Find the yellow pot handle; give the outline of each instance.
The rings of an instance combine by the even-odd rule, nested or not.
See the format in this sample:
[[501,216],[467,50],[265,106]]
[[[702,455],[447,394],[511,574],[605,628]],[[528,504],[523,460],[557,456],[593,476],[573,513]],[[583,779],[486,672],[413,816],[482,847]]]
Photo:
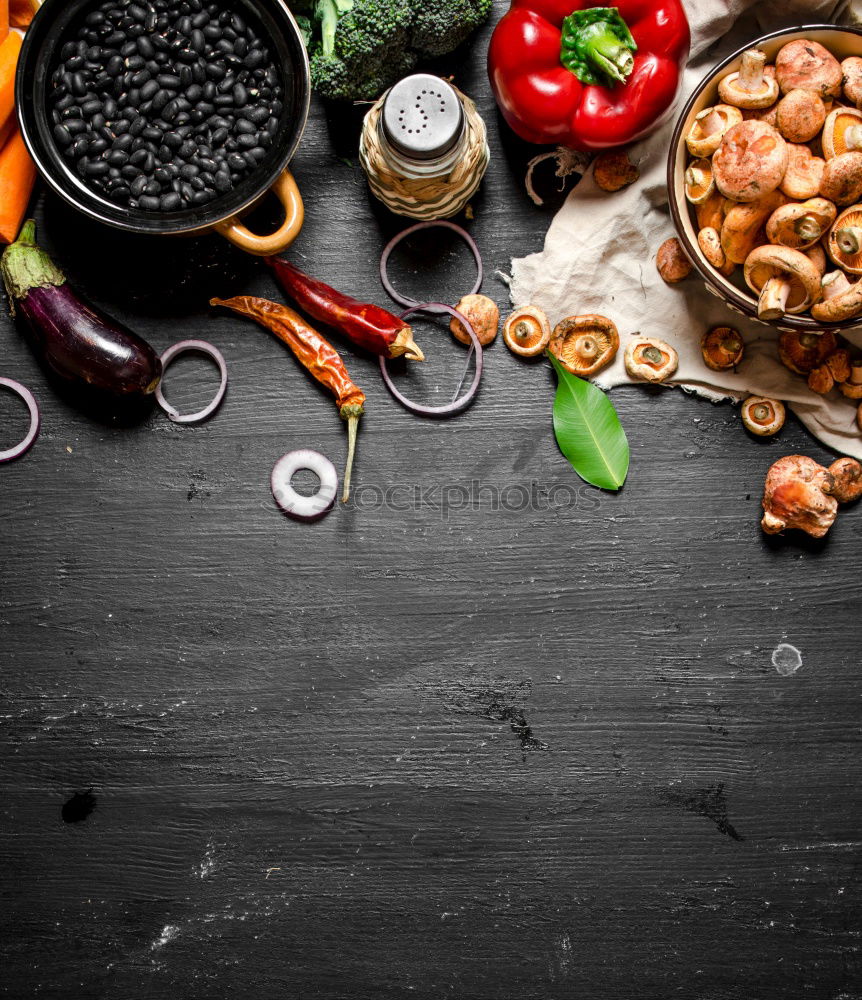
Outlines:
[[302,227],[304,219],[304,205],[295,180],[289,169],[284,169],[274,183],[271,190],[279,199],[285,210],[285,219],[277,231],[264,237],[253,233],[235,216],[231,216],[216,225],[216,230],[232,243],[250,254],[261,256],[269,256],[279,253],[288,247],[297,237]]

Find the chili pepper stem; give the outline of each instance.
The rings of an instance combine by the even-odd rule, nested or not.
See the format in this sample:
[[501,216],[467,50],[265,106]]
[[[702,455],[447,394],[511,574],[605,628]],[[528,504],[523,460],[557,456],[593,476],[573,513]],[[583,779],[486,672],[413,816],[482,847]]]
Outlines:
[[348,454],[346,464],[344,479],[344,486],[342,498],[342,502],[345,503],[349,500],[352,469],[354,458],[359,418],[358,414],[347,417],[348,423]]

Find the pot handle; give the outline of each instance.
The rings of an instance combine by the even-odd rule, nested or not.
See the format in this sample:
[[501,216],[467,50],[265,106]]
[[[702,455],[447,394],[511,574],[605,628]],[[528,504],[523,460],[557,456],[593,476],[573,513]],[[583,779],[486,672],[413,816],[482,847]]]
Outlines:
[[253,233],[243,224],[237,216],[231,216],[215,225],[216,230],[230,242],[248,253],[259,256],[269,256],[279,253],[288,247],[297,237],[302,227],[304,219],[304,205],[294,177],[288,169],[284,169],[273,184],[271,190],[282,204],[285,210],[285,218],[281,226],[274,233],[264,236]]

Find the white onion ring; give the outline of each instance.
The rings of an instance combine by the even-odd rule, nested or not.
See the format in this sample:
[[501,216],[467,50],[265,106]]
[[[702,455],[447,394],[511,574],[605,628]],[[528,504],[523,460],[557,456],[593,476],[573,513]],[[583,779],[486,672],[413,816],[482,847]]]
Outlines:
[[[280,508],[288,515],[298,520],[313,521],[325,515],[332,508],[338,489],[338,478],[336,470],[331,461],[318,452],[308,449],[303,449],[290,452],[282,456],[274,466],[271,475],[271,487],[274,499]],[[306,469],[317,475],[320,481],[319,490],[308,497],[298,493],[291,484],[292,476],[301,469]]]
[[39,435],[40,427],[40,412],[34,396],[25,386],[14,380],[0,377],[0,384],[18,395],[24,402],[29,410],[30,418],[30,425],[27,434],[16,446],[0,452],[0,463],[10,461],[18,458],[25,454],[32,446]]
[[[226,392],[228,378],[225,360],[220,351],[213,345],[201,340],[189,340],[179,342],[168,348],[161,356],[163,374],[155,393],[158,404],[170,419],[176,423],[188,424],[200,422],[212,415],[221,404]],[[216,364],[220,373],[220,385],[213,399],[208,406],[196,413],[183,415],[165,399],[162,389],[163,380],[168,367],[177,356],[189,352],[198,352],[210,357]]]

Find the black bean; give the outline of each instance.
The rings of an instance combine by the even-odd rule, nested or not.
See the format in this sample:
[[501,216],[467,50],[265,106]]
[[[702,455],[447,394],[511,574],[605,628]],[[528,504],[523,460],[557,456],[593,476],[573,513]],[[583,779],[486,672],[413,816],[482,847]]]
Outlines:
[[263,107],[253,107],[249,108],[243,108],[239,113],[246,119],[256,124],[261,125],[269,119],[270,115],[269,110]]
[[186,164],[180,168],[180,176],[186,180],[190,180],[200,172],[198,167],[193,164]]
[[138,206],[145,211],[157,211],[160,206],[160,200],[158,197],[148,196],[145,195],[138,198]]
[[85,62],[84,57],[76,55],[65,62],[65,70],[69,72],[74,72],[83,69]]
[[71,118],[64,121],[65,129],[74,136],[88,130],[88,126],[81,118]]
[[139,174],[132,182],[130,186],[131,194],[136,197],[139,197],[144,191],[148,182],[146,178],[143,174]]
[[85,79],[80,72],[76,72],[71,75],[67,85],[72,93],[79,97],[83,97],[87,94],[88,90]]
[[121,168],[121,176],[128,180],[133,180],[140,176],[142,176],[139,168],[133,166],[128,164]]
[[97,45],[94,45],[87,49],[86,54],[87,59],[92,62],[98,62],[102,59],[103,55],[101,47]]
[[195,29],[202,29],[209,23],[209,15],[206,11],[202,11],[194,16],[192,19],[192,27]]
[[234,43],[234,52],[239,58],[244,59],[248,51],[248,43],[245,38],[239,37]]
[[56,101],[54,106],[57,111],[61,112],[72,106],[75,102],[74,96],[70,94],[67,94]]
[[251,70],[256,69],[261,65],[265,58],[260,49],[252,49],[245,57],[243,61],[245,66]]
[[203,96],[203,88],[198,84],[194,83],[188,87],[185,92],[185,96],[187,100],[193,103],[197,103]]
[[128,187],[124,186],[118,186],[109,192],[109,196],[112,201],[123,205],[128,204],[130,197],[130,192]]
[[90,13],[85,19],[85,24],[94,27],[102,24],[105,20],[105,14],[101,11],[97,10]]
[[232,90],[232,94],[235,105],[240,108],[244,107],[248,102],[249,96],[247,91],[243,84],[238,82],[234,86]]
[[119,31],[115,31],[105,37],[103,41],[104,46],[108,48],[114,48],[125,42],[125,35]]
[[256,134],[241,134],[236,137],[237,144],[240,149],[253,149],[258,143]]
[[250,150],[248,155],[252,157],[255,163],[259,163],[267,156],[267,150],[262,146],[259,145]]
[[212,134],[211,141],[213,146],[219,146],[227,139],[229,134],[227,128],[218,128]]
[[135,137],[129,132],[128,132],[119,136],[114,142],[113,147],[116,150],[120,150],[124,152],[129,152],[132,146]]
[[231,189],[231,179],[229,173],[225,170],[219,170],[214,177],[214,185],[216,190],[223,193]]
[[73,137],[68,128],[64,125],[58,124],[53,128],[53,134],[56,142],[63,148],[69,148],[73,143]]
[[71,156],[76,159],[86,156],[88,154],[90,147],[90,142],[86,137],[82,136],[75,140],[71,148],[70,153]]
[[108,96],[102,103],[102,109],[103,113],[108,120],[114,119],[118,112],[118,106],[116,101]]
[[217,164],[213,159],[203,156],[198,156],[197,163],[201,171],[214,172],[217,170]]
[[126,59],[125,63],[128,70],[132,72],[136,72],[145,68],[146,64],[146,60],[139,54],[135,54]]
[[156,168],[153,175],[155,180],[164,185],[170,184],[172,177],[171,173],[164,165]]
[[223,79],[226,73],[224,66],[218,62],[213,61],[206,64],[206,74],[210,79],[218,81]]
[[156,80],[150,79],[141,87],[141,97],[143,101],[151,101],[159,90],[159,85]]
[[184,89],[191,85],[194,81],[194,73],[192,68],[187,65],[179,66],[178,74],[180,78],[182,88]]
[[146,59],[152,59],[154,56],[156,51],[153,43],[148,36],[143,35],[138,38],[136,43],[138,52]]
[[141,88],[149,82],[151,81],[151,76],[150,71],[145,68],[142,68],[134,74],[131,81],[134,87]]
[[257,130],[255,124],[246,119],[242,118],[236,122],[235,132],[239,134],[255,134]]
[[110,169],[108,163],[104,160],[91,160],[87,161],[84,167],[84,172],[87,176],[94,177],[98,177],[106,175]]
[[181,196],[176,192],[171,192],[171,193],[163,195],[160,200],[160,208],[164,211],[173,211],[178,210],[181,206]]
[[161,145],[158,150],[158,158],[163,163],[169,163],[173,158],[173,151],[166,145]]
[[215,98],[213,102],[215,106],[220,108],[233,107],[234,99],[231,94],[221,94]]
[[90,155],[98,155],[108,149],[108,143],[102,136],[94,139],[90,140],[90,146],[89,151]]
[[232,27],[238,34],[243,35],[247,33],[247,26],[245,22],[238,13],[233,13],[230,17],[230,22]]
[[107,162],[114,166],[120,167],[126,164],[129,159],[128,153],[114,147],[107,155],[106,158]]
[[194,193],[191,199],[192,204],[198,206],[202,206],[213,200],[214,196],[214,192],[211,189],[205,188],[202,190]]
[[84,117],[89,118],[101,110],[102,106],[102,102],[97,98],[91,98],[81,103],[80,107]]
[[243,157],[237,153],[231,153],[226,160],[228,166],[233,170],[242,170],[246,165]]
[[183,139],[175,132],[171,131],[165,133],[163,138],[164,144],[172,150],[178,150],[183,143]]
[[147,184],[144,190],[144,194],[151,196],[159,196],[161,193],[161,186],[156,180],[150,180]]
[[132,121],[129,128],[129,133],[134,137],[141,135],[147,127],[147,121],[144,115],[137,115]]
[[181,82],[179,76],[172,74],[159,74],[156,79],[160,87],[172,91],[177,91],[180,87]]
[[209,24],[204,26],[202,30],[205,38],[211,41],[215,41],[221,38],[221,30],[216,24]]
[[148,11],[142,6],[133,3],[127,7],[128,14],[136,20],[142,22],[146,20]]
[[161,89],[152,97],[152,111],[158,114],[163,112],[163,110],[172,100],[172,94],[167,90]]
[[131,154],[130,162],[134,165],[146,170],[146,163],[152,158],[152,154],[147,149],[140,149]]
[[159,128],[153,125],[151,125],[144,128],[141,133],[141,137],[149,142],[161,142],[163,133]]
[[130,40],[126,40],[120,49],[120,55],[124,57],[124,58],[132,56],[137,50],[137,42]]

